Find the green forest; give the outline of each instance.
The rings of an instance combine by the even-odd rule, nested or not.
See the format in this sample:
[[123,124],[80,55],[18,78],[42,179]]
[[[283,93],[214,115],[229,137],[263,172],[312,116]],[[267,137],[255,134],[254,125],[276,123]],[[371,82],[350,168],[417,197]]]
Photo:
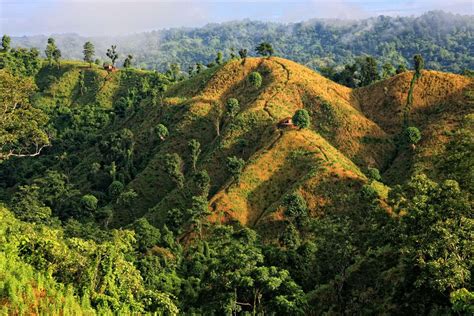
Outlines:
[[[81,49],[84,42],[91,41],[96,47],[101,59],[105,59],[105,52],[110,45],[116,44],[125,57],[128,53],[135,57],[136,67],[153,70],[164,71],[172,64],[177,64],[185,71],[199,63],[206,65],[213,62],[217,51],[221,51],[227,59],[246,48],[251,56],[255,56],[253,48],[262,42],[279,43],[274,49],[279,56],[290,59],[316,70],[328,67],[341,67],[345,64],[352,63],[356,57],[363,55],[372,55],[383,63],[404,64],[408,66],[414,54],[420,53],[425,57],[427,68],[458,73],[474,68],[472,36],[474,29],[472,16],[457,15],[440,11],[430,11],[418,17],[396,17],[382,16],[361,20],[320,20],[316,19],[298,23],[283,24],[273,22],[239,21],[208,25],[198,28],[177,28],[127,35],[115,36],[86,37],[73,34],[63,34],[55,36],[66,58],[73,59],[82,59]],[[13,45],[28,48],[43,47],[47,36],[24,36],[13,38]]]
[[[472,315],[474,311],[474,181],[474,81],[472,77],[472,18],[448,17],[456,21],[440,37],[431,31],[447,16],[431,12],[418,18],[378,18],[355,23],[356,27],[317,23],[286,25],[250,22],[231,23],[194,30],[169,30],[160,35],[163,50],[122,50],[121,44],[107,46],[102,54],[92,40],[68,46],[54,38],[45,39],[37,48],[12,46],[16,39],[3,35],[0,63],[0,309],[4,315],[120,315],[133,314],[172,315]],[[386,29],[400,25],[399,33],[382,42]],[[362,31],[369,24],[382,32]],[[140,35],[145,40],[156,33]]]

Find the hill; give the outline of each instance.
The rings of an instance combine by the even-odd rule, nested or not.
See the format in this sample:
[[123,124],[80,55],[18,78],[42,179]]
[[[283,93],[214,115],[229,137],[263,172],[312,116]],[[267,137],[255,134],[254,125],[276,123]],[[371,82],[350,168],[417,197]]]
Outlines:
[[[472,254],[472,152],[474,81],[471,77],[429,70],[407,71],[356,90],[338,84],[293,61],[277,57],[232,59],[181,80],[178,76],[134,69],[106,70],[86,63],[67,61],[51,65],[45,62],[34,77],[8,74],[8,69],[0,69],[4,106],[11,96],[22,100],[20,109],[29,115],[29,125],[11,114],[11,129],[1,130],[0,139],[15,149],[28,135],[43,132],[48,142],[42,152],[28,157],[7,157],[0,163],[0,240],[0,275],[8,279],[0,292],[0,307],[14,313],[80,310],[90,312],[155,313],[207,313],[250,312],[289,315],[340,313],[389,313],[422,314],[442,310],[447,312],[470,309]],[[280,124],[301,109],[307,110],[311,122],[305,129]],[[421,133],[419,141],[409,141],[406,127],[416,127]],[[69,302],[66,307],[44,304],[50,297]],[[28,86],[33,93],[33,84],[38,88],[30,97],[21,95]],[[411,89],[412,103],[407,101]]]

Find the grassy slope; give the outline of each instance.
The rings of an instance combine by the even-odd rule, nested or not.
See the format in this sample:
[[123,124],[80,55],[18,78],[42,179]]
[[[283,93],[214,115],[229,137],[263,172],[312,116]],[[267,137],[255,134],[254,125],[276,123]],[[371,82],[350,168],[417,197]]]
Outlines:
[[[449,141],[449,133],[457,129],[466,114],[472,113],[474,84],[474,79],[458,75],[433,71],[423,71],[421,77],[415,84],[413,100],[413,105],[409,113],[409,124],[418,127],[422,133],[422,139],[415,149],[402,148],[384,174],[386,180],[392,183],[398,183],[404,181],[408,175],[415,171],[423,171],[433,176],[433,157],[443,155],[444,145]],[[403,124],[403,110],[406,104],[407,93],[413,72],[406,72],[394,77],[354,91],[363,112],[372,120],[382,127],[387,134],[394,136],[402,130]]]
[[[401,181],[416,168],[428,168],[431,155],[442,153],[444,142],[449,138],[444,131],[454,129],[465,114],[473,109],[466,96],[468,89],[472,89],[472,80],[462,76],[429,71],[425,71],[415,87],[413,108],[410,115],[411,122],[422,130],[423,138],[415,152],[397,151],[393,138],[401,129],[402,113],[412,73],[408,72],[357,90],[353,90],[330,81],[305,67],[284,59],[272,57],[231,61],[222,66],[207,70],[170,88],[162,105],[152,106],[148,100],[142,101],[139,111],[125,120],[116,122],[111,126],[110,131],[126,127],[132,130],[135,136],[135,159],[139,172],[127,186],[138,193],[139,197],[129,209],[116,209],[116,224],[124,224],[135,218],[145,215],[157,224],[162,223],[166,210],[175,207],[188,207],[181,204],[183,191],[178,189],[164,170],[163,159],[167,153],[178,153],[184,161],[182,169],[188,181],[191,175],[187,142],[193,138],[199,140],[203,149],[197,168],[207,170],[211,178],[210,206],[214,211],[214,221],[232,218],[253,226],[272,222],[281,218],[281,199],[287,192],[300,191],[316,214],[349,207],[344,197],[357,190],[366,179],[362,171],[369,165],[385,170],[384,179],[393,182]],[[88,69],[85,64],[63,63],[60,69],[47,68],[39,74],[37,82],[43,93],[37,96],[48,105],[52,95],[58,96],[72,107],[100,100],[105,107],[110,107],[127,88],[126,82],[120,82],[120,72],[109,74],[98,68]],[[312,117],[312,127],[307,130],[279,130],[276,125],[279,120],[292,114],[299,108],[306,108]],[[247,161],[240,182],[234,182],[225,169],[226,158],[235,155]],[[226,100],[231,97],[238,98],[241,110],[235,119],[229,120],[223,114]],[[76,175],[83,174],[98,152],[93,147],[75,170]],[[171,135],[163,142],[156,139],[152,130],[159,123],[167,124]],[[252,71],[259,71],[263,77],[263,86],[257,89],[249,84],[247,78]],[[85,71],[88,89],[82,97],[78,92],[79,71]],[[382,195],[386,195],[386,188],[376,185]],[[59,80],[48,80],[49,75],[57,76]],[[216,131],[216,120],[220,127],[220,137]]]

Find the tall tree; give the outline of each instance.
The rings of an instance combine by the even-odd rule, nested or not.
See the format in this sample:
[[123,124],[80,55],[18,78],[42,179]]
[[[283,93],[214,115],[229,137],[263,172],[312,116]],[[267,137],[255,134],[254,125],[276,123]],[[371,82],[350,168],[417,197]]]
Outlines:
[[123,66],[125,67],[123,68],[127,68],[131,67],[131,63],[133,58],[133,56],[129,54],[125,59],[124,62]]
[[47,43],[46,49],[45,50],[45,54],[49,64],[51,67],[54,58],[53,55],[57,48],[54,38],[48,38]]
[[107,49],[107,51],[106,55],[111,61],[113,68],[115,65],[115,63],[118,58],[118,54],[116,50],[117,46],[115,45],[111,45],[111,48]]
[[36,85],[31,77],[26,78],[14,76],[4,70],[0,70],[0,161],[13,157],[37,156],[41,153],[42,149],[50,144],[50,140],[45,128],[49,118],[40,110],[35,108],[30,105],[29,99],[31,95],[36,89]]
[[54,60],[58,67],[59,69],[60,64],[60,60],[62,55],[60,50],[57,47],[53,52],[52,56]]
[[419,54],[415,54],[413,58],[414,59],[415,75],[418,79],[421,75],[421,71],[424,67],[424,61],[423,57]]
[[7,35],[5,33],[2,38],[2,49],[4,52],[8,52],[10,49],[11,42],[11,38]]
[[262,56],[271,56],[274,54],[274,50],[271,44],[267,42],[263,42],[257,46],[256,49],[257,54],[261,55]]
[[369,85],[376,81],[380,79],[378,71],[378,67],[377,62],[374,57],[370,56],[366,56],[360,63],[361,81],[361,85],[364,86]]
[[84,61],[89,63],[90,67],[91,67],[94,60],[95,48],[92,42],[88,41],[84,44],[83,48],[84,60]]

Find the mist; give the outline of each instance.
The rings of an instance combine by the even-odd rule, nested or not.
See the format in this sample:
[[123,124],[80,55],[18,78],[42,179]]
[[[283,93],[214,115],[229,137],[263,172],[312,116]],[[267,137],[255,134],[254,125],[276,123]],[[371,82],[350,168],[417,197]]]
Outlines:
[[192,0],[183,1],[159,0],[124,1],[102,0],[97,1],[75,0],[1,0],[0,14],[1,32],[15,36],[43,34],[74,33],[86,36],[124,35],[133,33],[178,27],[198,27],[207,24],[246,19],[281,22],[298,22],[314,18],[360,19],[380,15],[398,16],[419,15],[429,10],[442,10],[454,13],[473,14],[473,1],[459,0],[450,1],[430,0],[394,1],[380,0],[338,0],[334,1],[324,0],[234,0],[210,0],[206,1]]

